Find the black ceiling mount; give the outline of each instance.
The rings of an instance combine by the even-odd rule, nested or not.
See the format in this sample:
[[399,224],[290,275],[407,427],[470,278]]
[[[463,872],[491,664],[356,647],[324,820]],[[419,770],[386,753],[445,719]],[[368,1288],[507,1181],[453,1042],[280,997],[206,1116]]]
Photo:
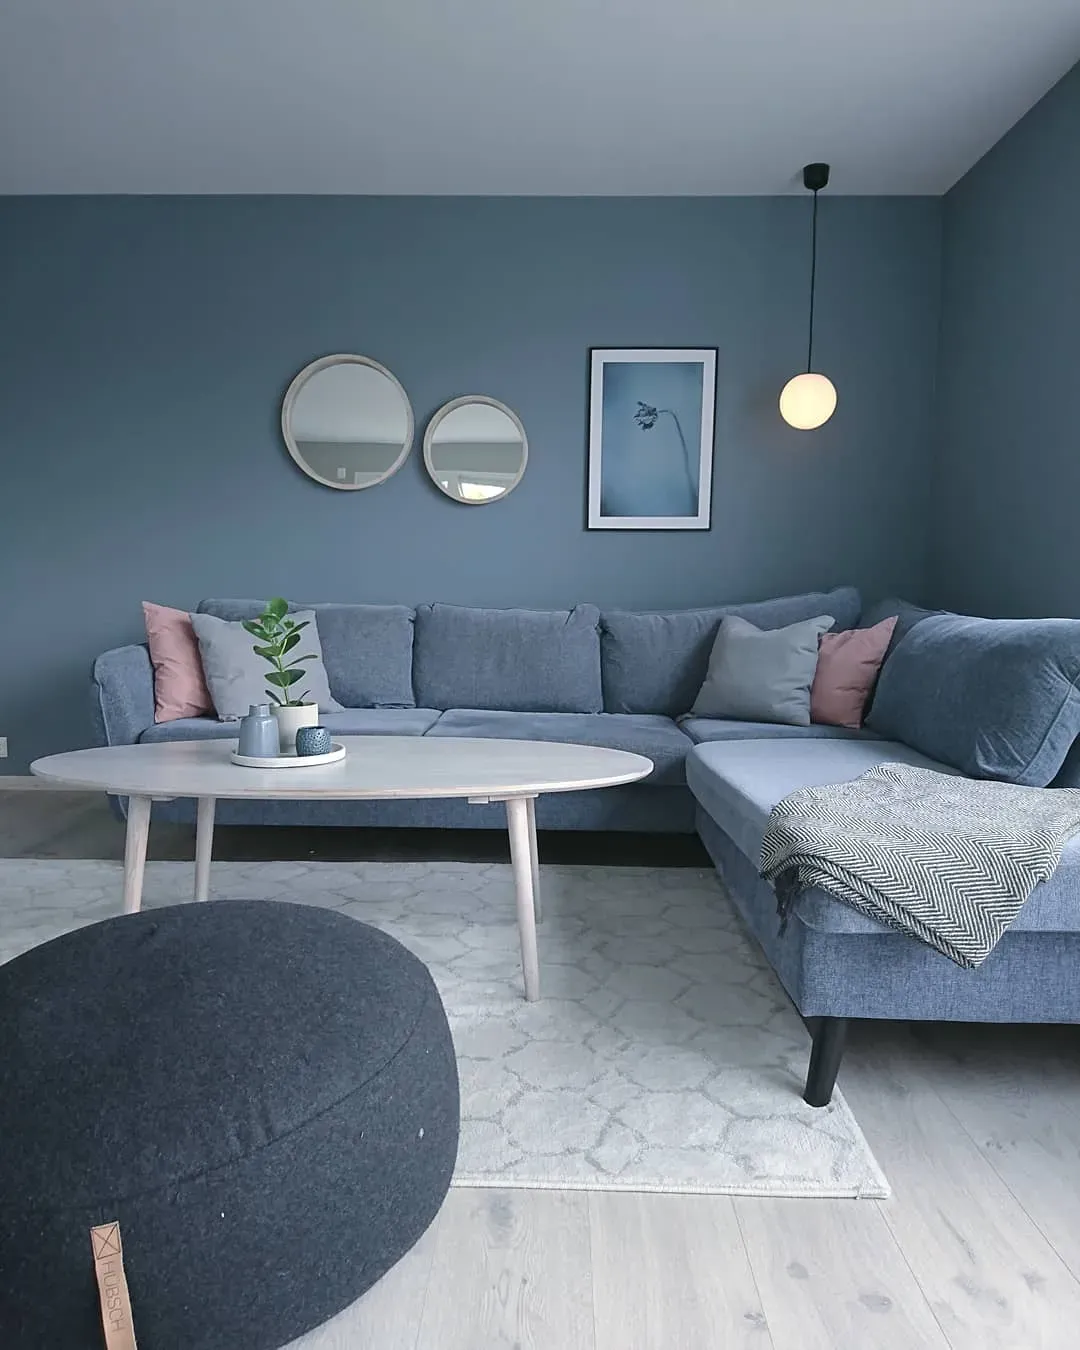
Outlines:
[[830,167],[827,163],[813,163],[805,166],[803,170],[803,182],[806,189],[816,192],[826,187],[829,181]]

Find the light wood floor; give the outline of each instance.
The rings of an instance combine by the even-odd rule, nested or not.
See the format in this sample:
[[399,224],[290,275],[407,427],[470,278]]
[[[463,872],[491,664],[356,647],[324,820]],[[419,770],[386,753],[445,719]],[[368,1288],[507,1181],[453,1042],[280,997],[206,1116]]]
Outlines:
[[[840,1084],[894,1188],[890,1201],[810,1201],[515,1190],[452,1190],[439,1218],[416,1248],[351,1310],[294,1345],[295,1350],[1076,1350],[1080,1345],[1080,1029],[859,1023],[854,1029]],[[51,792],[0,793],[0,856],[117,857],[123,834],[96,798]],[[393,841],[360,838],[364,856],[438,856],[446,841],[399,832]],[[151,856],[191,856],[191,831],[165,828],[154,832]],[[248,855],[259,843],[251,834],[219,840],[222,856]],[[501,846],[494,840],[461,840],[452,845],[458,858]],[[307,858],[329,846],[299,831],[291,843]],[[566,846],[584,858],[588,840]],[[548,854],[565,846],[549,839]]]

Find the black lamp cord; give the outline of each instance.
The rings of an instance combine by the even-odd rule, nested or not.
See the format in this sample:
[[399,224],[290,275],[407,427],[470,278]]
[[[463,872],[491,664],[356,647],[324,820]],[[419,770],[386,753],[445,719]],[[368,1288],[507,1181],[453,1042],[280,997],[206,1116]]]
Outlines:
[[812,226],[812,256],[810,282],[809,328],[807,368],[808,373],[812,371],[813,334],[814,330],[814,311],[816,280],[816,251],[818,200],[818,190],[814,188],[813,193]]

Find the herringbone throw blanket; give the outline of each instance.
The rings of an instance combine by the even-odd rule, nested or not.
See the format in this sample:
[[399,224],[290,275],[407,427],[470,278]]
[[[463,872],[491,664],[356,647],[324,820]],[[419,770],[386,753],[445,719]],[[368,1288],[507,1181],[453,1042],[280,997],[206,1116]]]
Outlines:
[[884,763],[849,782],[805,788],[786,797],[774,807],[762,842],[759,869],[776,891],[783,930],[795,898],[802,890],[816,886],[867,916],[925,942],[961,966],[973,969],[982,963],[1015,918],[1035,886],[1053,875],[1065,844],[1080,828],[1080,789],[1041,789],[953,776],[899,763]]

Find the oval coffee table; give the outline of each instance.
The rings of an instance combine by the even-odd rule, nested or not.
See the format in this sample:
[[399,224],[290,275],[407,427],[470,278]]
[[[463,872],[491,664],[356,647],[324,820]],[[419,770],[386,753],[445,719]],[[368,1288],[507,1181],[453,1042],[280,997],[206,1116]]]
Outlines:
[[479,805],[502,800],[506,805],[526,1000],[539,999],[539,973],[535,925],[540,916],[535,800],[541,793],[577,791],[628,784],[648,776],[654,765],[645,757],[608,748],[548,742],[466,738],[356,736],[341,738],[348,751],[346,759],[330,765],[290,769],[253,769],[234,765],[229,758],[237,742],[227,739],[106,747],[53,755],[33,762],[31,772],[47,780],[128,797],[123,896],[124,911],[131,914],[140,908],[152,800],[197,799],[195,900],[208,899],[216,799],[415,799],[464,798]]

